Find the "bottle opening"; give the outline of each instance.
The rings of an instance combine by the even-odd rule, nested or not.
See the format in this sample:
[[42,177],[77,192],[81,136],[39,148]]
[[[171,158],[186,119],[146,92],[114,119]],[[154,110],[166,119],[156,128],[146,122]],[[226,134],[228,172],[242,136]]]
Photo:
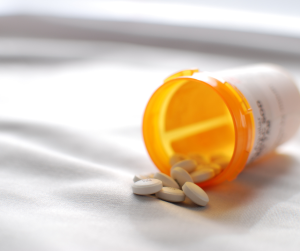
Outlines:
[[145,143],[150,156],[158,168],[164,173],[169,174],[171,167],[169,161],[174,154],[181,154],[188,155],[197,153],[209,160],[222,156],[226,161],[224,168],[228,165],[235,151],[236,136],[234,122],[232,115],[225,101],[214,87],[207,83],[191,78],[178,78],[169,81],[163,85],[154,93],[149,102],[145,111],[143,127]]
[[160,126],[161,139],[168,156],[171,156],[175,153],[180,153],[188,155],[192,153],[197,153],[204,156],[209,159],[219,155],[231,159],[234,149],[235,141],[234,124],[230,113],[224,101],[216,91],[210,86],[199,81],[194,81],[189,79],[182,83],[166,102],[166,109],[163,109],[161,116],[165,121]]

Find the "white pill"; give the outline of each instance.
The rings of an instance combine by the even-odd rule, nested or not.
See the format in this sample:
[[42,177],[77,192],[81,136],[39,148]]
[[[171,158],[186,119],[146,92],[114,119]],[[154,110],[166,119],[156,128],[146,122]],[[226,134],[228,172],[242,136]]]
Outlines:
[[216,155],[212,155],[210,158],[210,159],[212,162],[217,159],[223,158],[227,158],[225,154],[214,154]]
[[154,178],[162,181],[163,185],[163,186],[168,187],[176,188],[179,189],[179,187],[177,183],[174,179],[167,175],[163,173],[161,173],[159,172],[154,175]]
[[180,167],[174,167],[176,168],[172,168],[171,173],[171,177],[177,181],[181,187],[183,186],[185,182],[193,182],[193,180],[192,178],[186,170]]
[[147,179],[148,177],[144,175],[135,175],[133,179],[134,182],[136,182],[143,179]]
[[219,174],[222,170],[221,166],[217,164],[213,163],[210,163],[208,167],[214,170],[215,174],[215,175]]
[[133,193],[140,195],[147,195],[156,193],[161,190],[163,186],[161,181],[156,179],[144,179],[134,183],[132,186]]
[[200,206],[206,206],[209,201],[209,199],[205,191],[195,184],[190,182],[186,182],[183,186],[182,189],[186,196],[190,199],[196,204]]
[[176,167],[180,167],[184,169],[188,172],[192,172],[196,169],[197,165],[197,163],[193,160],[183,160],[179,162],[177,162],[174,166],[173,164],[172,169]]
[[175,153],[170,159],[169,161],[171,166],[175,165],[176,163],[186,159],[186,156],[182,154]]
[[215,160],[214,159],[213,163],[216,164],[220,165],[222,169],[224,169],[228,166],[229,162],[230,161],[226,158],[220,158]]
[[201,170],[201,169],[205,168],[209,168],[211,164],[212,163],[205,163],[207,164],[202,164],[198,165],[195,171]]
[[150,174],[146,174],[146,177],[150,178],[154,178],[154,175],[156,174],[152,173],[148,173]]
[[197,162],[196,163],[199,165],[200,164],[204,164],[209,163],[209,160],[204,156],[200,154],[196,153],[191,153],[193,154],[189,154],[188,157],[193,160]]
[[228,165],[230,161],[230,160],[226,155],[220,154],[219,155],[215,155],[211,157],[211,162],[218,164],[222,167],[223,170]]
[[197,183],[202,182],[203,182],[210,179],[215,176],[215,173],[213,169],[206,167],[208,168],[203,168],[196,171],[192,173],[191,172],[191,176],[193,180],[193,182]]
[[215,174],[215,175],[219,174],[222,170],[221,166],[217,164],[213,163],[207,163],[209,164],[204,164],[198,165],[195,171],[202,170],[200,169],[210,168],[214,170]]
[[157,194],[156,192],[156,197],[166,201],[173,202],[181,202],[185,200],[185,195],[183,191],[172,187],[163,187]]

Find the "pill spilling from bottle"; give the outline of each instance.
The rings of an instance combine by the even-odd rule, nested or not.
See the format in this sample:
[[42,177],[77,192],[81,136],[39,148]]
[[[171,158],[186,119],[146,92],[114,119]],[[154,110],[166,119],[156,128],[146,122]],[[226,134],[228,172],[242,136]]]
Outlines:
[[187,196],[191,201],[200,206],[206,206],[209,201],[208,197],[204,190],[195,184],[206,181],[221,173],[228,164],[228,161],[225,156],[219,155],[211,157],[210,160],[199,154],[193,154],[187,155],[179,154],[175,154],[170,158],[171,172],[171,177],[163,173],[159,172],[154,174],[140,175],[135,175],[133,179],[134,183],[132,186],[133,193],[139,195],[148,195],[155,194],[156,198],[171,202],[183,202]]
[[[195,183],[201,187],[214,186],[227,181],[232,181],[241,173],[245,166],[271,152],[294,136],[300,126],[300,94],[296,83],[290,73],[280,66],[271,64],[259,64],[214,72],[200,71],[196,69],[185,69],[167,77],[150,98],[145,109],[142,128],[144,143],[151,159],[158,169],[174,178],[181,173],[185,177],[177,180],[181,189],[183,185],[182,182],[187,182],[188,176],[179,167],[189,173]],[[173,167],[172,172],[168,172],[170,167]],[[216,165],[207,165],[212,163]]]

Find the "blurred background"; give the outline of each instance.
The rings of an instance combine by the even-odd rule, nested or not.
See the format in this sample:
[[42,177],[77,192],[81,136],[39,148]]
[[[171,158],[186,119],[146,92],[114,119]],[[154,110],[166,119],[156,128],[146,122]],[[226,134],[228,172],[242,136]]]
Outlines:
[[267,62],[281,65],[291,72],[300,88],[300,0],[253,0],[249,1],[227,0],[144,1],[36,0],[0,0],[0,243],[1,251],[24,250],[100,250],[134,250],[141,247],[146,250],[195,250],[201,246],[204,250],[299,250],[300,219],[299,146],[300,134],[278,150],[278,154],[247,169],[234,181],[209,190],[211,204],[206,208],[190,208],[132,195],[131,187],[133,175],[158,171],[150,159],[144,146],[141,129],[143,113],[150,96],[162,83],[165,78],[177,71],[196,67],[203,71],[215,71],[246,65]]
[[8,119],[57,124],[95,131],[121,126],[140,126],[144,108],[151,94],[162,82],[165,77],[179,70],[194,67],[207,71],[214,71],[253,63],[268,62],[280,64],[290,70],[299,83],[300,77],[300,2],[296,0],[277,1],[265,0],[242,1],[230,0],[213,0],[209,1],[199,0],[122,1],[44,0],[0,0],[0,96],[1,116]]

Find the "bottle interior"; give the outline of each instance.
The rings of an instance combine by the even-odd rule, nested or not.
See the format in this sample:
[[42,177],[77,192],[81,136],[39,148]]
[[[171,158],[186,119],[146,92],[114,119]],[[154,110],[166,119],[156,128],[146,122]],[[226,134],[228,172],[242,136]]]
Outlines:
[[177,86],[175,91],[169,93],[169,96],[165,98],[165,102],[161,110],[160,128],[160,132],[162,143],[167,154],[170,157],[176,153],[185,154],[185,155],[198,153],[210,160],[216,156],[223,156],[227,158],[229,162],[233,154],[235,145],[235,133],[233,120],[225,102],[212,86],[196,80],[181,80],[181,84]]

